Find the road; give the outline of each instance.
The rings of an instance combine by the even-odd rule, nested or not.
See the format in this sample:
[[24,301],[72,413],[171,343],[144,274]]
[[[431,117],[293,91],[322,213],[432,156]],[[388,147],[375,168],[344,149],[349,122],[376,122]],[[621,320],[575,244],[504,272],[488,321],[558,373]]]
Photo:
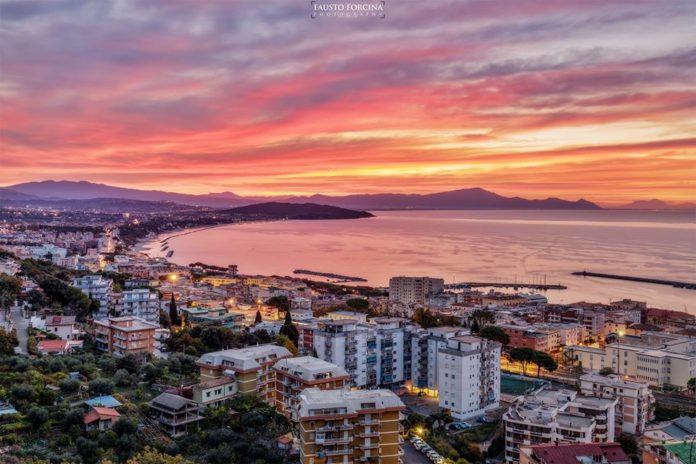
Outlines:
[[21,350],[22,354],[28,354],[28,321],[22,317],[21,310],[19,306],[11,308],[11,317],[15,328],[20,350]]
[[416,450],[409,442],[405,442],[402,447],[404,454],[402,457],[402,461],[406,464],[432,464],[430,460],[423,454]]

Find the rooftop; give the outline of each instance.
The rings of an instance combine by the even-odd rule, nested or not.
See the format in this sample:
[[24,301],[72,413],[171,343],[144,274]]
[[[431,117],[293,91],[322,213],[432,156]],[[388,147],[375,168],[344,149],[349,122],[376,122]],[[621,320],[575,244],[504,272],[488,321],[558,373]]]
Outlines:
[[278,361],[274,367],[277,370],[281,370],[307,381],[329,378],[349,376],[349,374],[342,368],[332,363],[310,356],[304,356],[302,357],[286,358]]
[[324,390],[313,388],[307,388],[299,396],[298,415],[300,419],[318,415],[323,415],[313,412],[317,410],[327,410],[345,409],[344,414],[354,414],[362,410],[374,410],[391,409],[400,410],[405,408],[405,406],[396,394],[389,390],[380,389],[378,390]]
[[286,348],[271,344],[265,344],[237,349],[224,350],[205,354],[198,359],[198,364],[214,366],[224,365],[242,370],[255,369],[260,367],[261,363],[266,363],[274,360],[292,356]]
[[[530,451],[528,454],[534,455],[541,464],[567,464],[580,463],[584,462],[581,458],[595,457],[599,458],[604,457],[609,464],[620,463],[629,463],[630,459],[617,443],[595,443],[591,444],[563,444],[565,445],[552,444],[538,445],[524,448]],[[591,459],[590,462],[600,462],[600,459]]]

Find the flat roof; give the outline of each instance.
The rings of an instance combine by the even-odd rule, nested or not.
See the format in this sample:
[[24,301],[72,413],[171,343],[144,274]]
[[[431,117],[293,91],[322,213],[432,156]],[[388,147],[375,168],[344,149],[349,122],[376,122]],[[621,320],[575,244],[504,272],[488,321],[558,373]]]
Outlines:
[[343,408],[347,411],[343,414],[354,414],[361,410],[372,409],[380,410],[383,409],[396,409],[400,410],[406,408],[401,400],[394,392],[385,389],[369,390],[323,390],[315,388],[307,388],[299,396],[298,414],[300,418],[305,418],[320,414],[310,414],[314,410]]
[[[283,371],[301,378],[308,381],[317,380],[323,378],[350,376],[344,369],[333,363],[310,356],[304,356],[302,357],[286,358],[279,361],[275,364],[274,369]],[[331,374],[330,376],[324,377],[317,377],[323,374]]]

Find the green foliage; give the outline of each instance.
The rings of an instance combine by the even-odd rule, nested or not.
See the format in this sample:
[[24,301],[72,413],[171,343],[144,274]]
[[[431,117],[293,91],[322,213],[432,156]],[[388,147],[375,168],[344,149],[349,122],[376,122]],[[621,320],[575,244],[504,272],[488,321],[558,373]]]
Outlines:
[[59,381],[58,385],[62,393],[67,394],[73,394],[78,392],[81,383],[77,380],[71,379],[66,379]]
[[367,299],[359,298],[353,298],[346,301],[346,305],[353,311],[363,313],[369,313],[369,302]]
[[27,414],[27,419],[34,429],[39,429],[43,427],[50,416],[47,410],[41,407],[36,406],[30,409]]
[[112,393],[114,388],[114,384],[112,381],[105,379],[96,379],[91,381],[90,380],[88,388],[91,394],[98,395],[107,395]]
[[469,318],[470,322],[473,325],[475,323],[479,330],[481,330],[487,325],[495,323],[495,315],[492,311],[486,310],[478,309],[473,311]]
[[276,296],[272,297],[266,301],[266,305],[274,307],[281,311],[285,311],[285,312],[289,311],[291,307],[290,302],[286,296],[282,295],[280,296]]
[[414,312],[413,321],[425,328],[445,326],[459,326],[458,320],[454,317],[448,316],[434,315],[428,308],[419,308]]
[[0,328],[0,355],[10,355],[14,354],[14,347],[18,345],[18,341],[16,336],[14,332],[8,332]]
[[21,290],[21,280],[15,277],[4,274],[0,274],[0,308],[8,309],[17,298]]
[[497,326],[493,325],[489,325],[481,329],[478,336],[501,343],[503,345],[507,345],[510,340],[508,334],[501,328]]
[[610,375],[614,373],[613,369],[610,367],[605,367],[599,370],[599,375],[606,376]]
[[180,322],[176,303],[175,298],[173,293],[172,292],[169,308],[169,317],[170,325],[176,325],[180,324]]
[[262,316],[259,310],[258,309],[255,316],[255,320],[254,324],[258,324],[262,322],[263,321]]

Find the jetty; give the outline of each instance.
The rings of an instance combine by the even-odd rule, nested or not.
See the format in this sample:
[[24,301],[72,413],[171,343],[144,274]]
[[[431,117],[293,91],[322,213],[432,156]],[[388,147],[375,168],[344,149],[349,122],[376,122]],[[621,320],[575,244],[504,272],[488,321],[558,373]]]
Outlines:
[[599,273],[584,271],[577,272],[573,272],[571,275],[587,277],[593,277],[618,280],[630,281],[672,286],[672,287],[696,290],[696,283],[679,281],[660,279],[642,277]]
[[547,290],[564,290],[568,288],[560,284],[544,284],[522,283],[512,282],[514,283],[502,282],[463,282],[444,285],[446,289],[458,289],[487,287],[494,288],[512,288],[516,290],[520,289]]
[[363,278],[343,275],[331,273],[320,272],[302,269],[297,269],[292,272],[295,274],[299,274],[323,277],[336,280],[340,282],[367,282],[367,280]]

